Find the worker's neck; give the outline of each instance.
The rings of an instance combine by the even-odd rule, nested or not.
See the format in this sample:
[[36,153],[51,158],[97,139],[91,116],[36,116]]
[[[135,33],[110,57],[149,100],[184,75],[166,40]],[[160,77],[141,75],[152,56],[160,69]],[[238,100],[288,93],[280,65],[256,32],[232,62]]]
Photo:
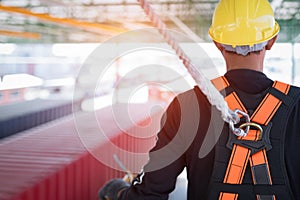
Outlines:
[[249,54],[246,56],[244,56],[229,52],[223,52],[224,57],[226,62],[227,71],[229,71],[235,69],[249,69],[258,71],[263,72],[263,67],[265,52],[264,50],[260,52],[253,52]]

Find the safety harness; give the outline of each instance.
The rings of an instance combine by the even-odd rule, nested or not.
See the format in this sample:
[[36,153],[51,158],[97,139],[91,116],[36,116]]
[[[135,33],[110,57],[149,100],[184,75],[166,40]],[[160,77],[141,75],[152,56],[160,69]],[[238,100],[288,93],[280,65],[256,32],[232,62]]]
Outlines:
[[[240,128],[250,128],[246,137],[239,137],[229,132],[228,127],[223,131],[220,139],[216,146],[215,162],[211,184],[211,191],[208,199],[229,200],[233,200],[240,199],[244,200],[248,199],[269,200],[281,200],[293,199],[290,187],[284,161],[284,133],[291,107],[300,91],[292,89],[290,85],[277,81],[276,80],[257,108],[253,113],[249,113],[251,123],[245,123],[241,122]],[[224,76],[222,76],[212,81],[216,88],[220,91],[226,91],[226,100],[230,109],[238,109],[246,113],[249,112],[240,100],[237,94],[232,88]],[[270,169],[269,160],[272,164],[272,169]],[[246,171],[248,165],[250,170]]]

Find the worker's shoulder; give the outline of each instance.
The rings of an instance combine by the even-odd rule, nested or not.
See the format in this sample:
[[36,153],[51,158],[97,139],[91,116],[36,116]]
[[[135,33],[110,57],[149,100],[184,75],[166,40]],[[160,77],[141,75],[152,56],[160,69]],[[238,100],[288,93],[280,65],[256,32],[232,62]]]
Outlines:
[[[281,89],[278,88],[275,89],[279,89],[280,93],[285,93],[285,95],[279,95],[278,91],[276,96],[276,93],[273,93],[270,91],[271,94],[280,99],[284,102],[285,102],[284,105],[288,106],[291,108],[295,108],[299,110],[300,108],[300,87],[292,84],[289,84],[285,82],[282,82],[277,80],[274,82],[281,83]],[[286,91],[283,91],[282,92],[282,88],[289,88],[287,94]],[[283,84],[290,87],[282,87]],[[275,85],[277,84],[273,84],[273,86]]]
[[300,87],[295,85],[290,85],[290,88],[293,90],[295,90],[295,92],[300,92]]
[[177,95],[177,98],[179,101],[183,101],[187,103],[192,103],[190,102],[194,101],[198,103],[200,102],[202,103],[209,104],[209,103],[206,96],[203,93],[198,86],[194,86],[193,88],[183,92]]
[[288,96],[293,99],[297,102],[300,102],[300,87],[295,85],[290,85],[290,89],[288,93]]

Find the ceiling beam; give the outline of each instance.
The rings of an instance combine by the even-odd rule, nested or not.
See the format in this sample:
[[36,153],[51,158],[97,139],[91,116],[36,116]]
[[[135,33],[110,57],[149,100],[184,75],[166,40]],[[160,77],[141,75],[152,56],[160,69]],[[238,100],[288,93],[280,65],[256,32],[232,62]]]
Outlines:
[[11,37],[16,37],[30,39],[40,39],[41,37],[41,35],[37,33],[29,32],[20,32],[16,31],[4,30],[0,30],[0,35],[3,35]]
[[110,25],[95,23],[81,21],[69,18],[59,18],[51,16],[47,14],[43,14],[31,12],[32,11],[23,8],[7,6],[4,6],[0,4],[0,10],[7,12],[20,14],[29,17],[33,17],[43,21],[69,26],[84,30],[90,32],[101,34],[110,35],[114,35],[123,32],[128,31],[125,29]]

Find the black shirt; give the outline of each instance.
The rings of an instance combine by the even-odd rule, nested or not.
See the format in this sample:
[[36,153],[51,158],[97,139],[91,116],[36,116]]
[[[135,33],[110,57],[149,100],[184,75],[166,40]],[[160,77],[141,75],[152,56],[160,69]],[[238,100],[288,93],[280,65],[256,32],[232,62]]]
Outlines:
[[[179,95],[172,101],[162,119],[162,127],[158,135],[158,139],[156,144],[149,154],[149,161],[144,168],[144,173],[140,174],[136,180],[130,188],[121,193],[120,200],[164,200],[168,199],[168,194],[174,190],[177,177],[186,166],[187,171],[188,185],[188,200],[204,200],[208,190],[208,186],[213,169],[214,157],[213,145],[218,138],[213,138],[204,141],[206,134],[219,129],[224,125],[219,112],[212,108],[210,104],[198,87],[195,88]],[[254,110],[260,102],[266,93],[267,89],[272,86],[273,81],[266,77],[266,75],[260,72],[246,69],[240,69],[227,72],[225,76],[238,95],[242,94],[241,102],[250,110]],[[297,147],[300,147],[300,102],[298,102],[289,117],[285,143],[285,160],[290,183],[294,195],[297,200],[300,200],[300,161]]]

